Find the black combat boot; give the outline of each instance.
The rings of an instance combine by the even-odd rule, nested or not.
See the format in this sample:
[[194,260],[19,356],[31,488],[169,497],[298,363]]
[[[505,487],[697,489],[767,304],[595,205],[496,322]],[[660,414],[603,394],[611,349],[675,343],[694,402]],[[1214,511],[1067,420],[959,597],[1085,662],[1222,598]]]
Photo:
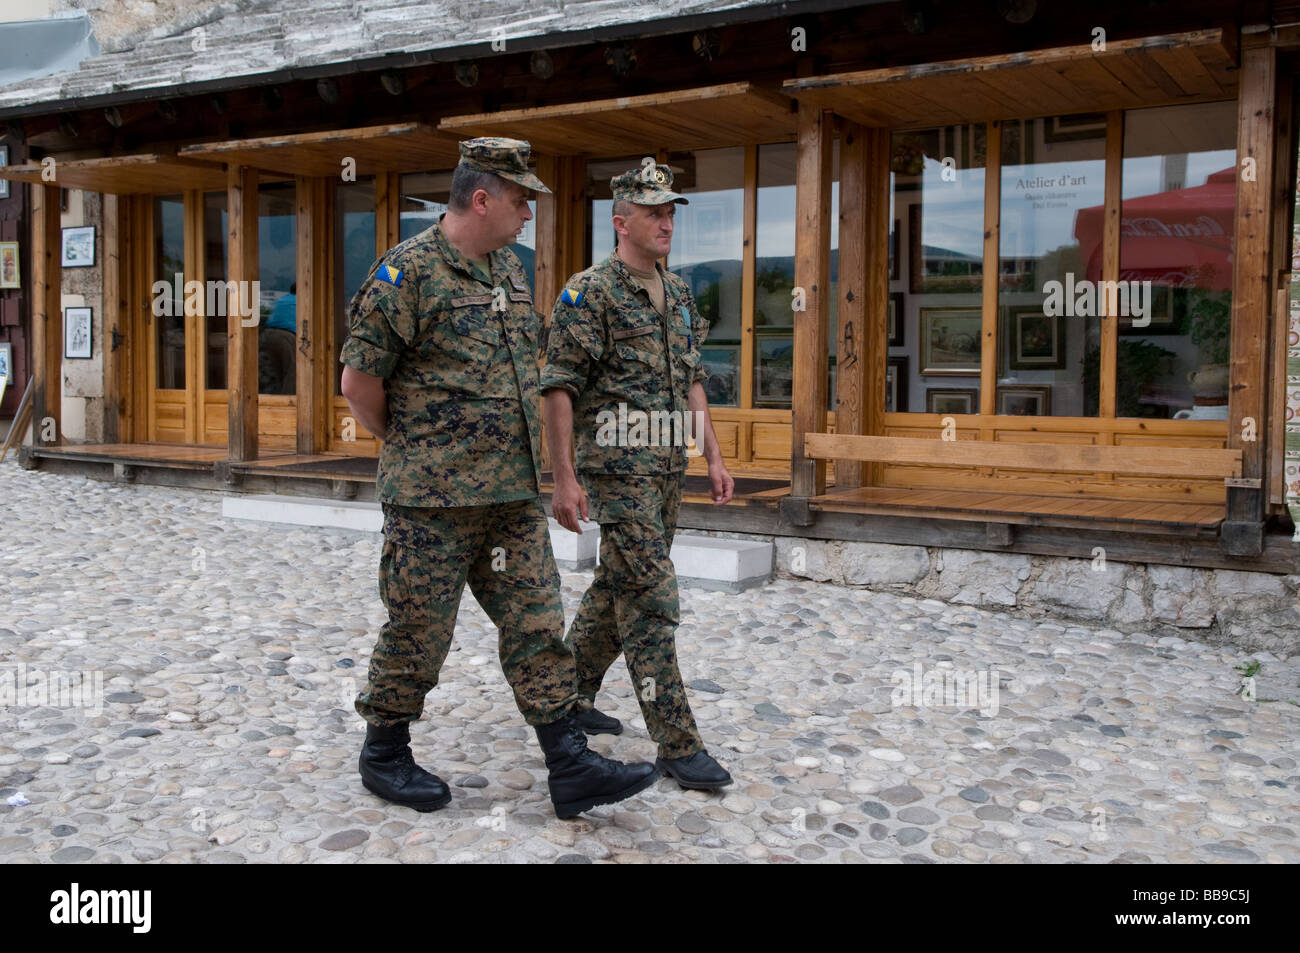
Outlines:
[[364,787],[385,800],[423,812],[433,811],[446,805],[451,799],[449,789],[441,779],[415,764],[409,745],[409,724],[404,722],[391,727],[367,726],[366,740],[359,757],[359,770]]
[[584,732],[572,717],[568,715],[553,723],[535,728],[549,773],[548,786],[556,815],[561,818],[570,818],[597,805],[612,804],[642,791],[657,779],[658,773],[652,764],[641,762],[630,765],[607,759],[588,749]]
[[714,759],[707,752],[701,751],[688,756],[674,759],[657,758],[656,767],[676,779],[681,787],[689,789],[704,790],[715,790],[733,783],[731,775]]
[[623,726],[620,721],[593,708],[583,712],[573,712],[572,717],[587,734],[622,734]]

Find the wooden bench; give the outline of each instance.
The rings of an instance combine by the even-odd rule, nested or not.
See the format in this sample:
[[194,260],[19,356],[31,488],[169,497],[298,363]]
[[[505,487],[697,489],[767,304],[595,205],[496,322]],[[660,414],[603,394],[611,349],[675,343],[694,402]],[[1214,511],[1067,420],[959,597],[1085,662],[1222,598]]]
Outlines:
[[[828,434],[806,434],[804,455],[811,459],[843,460],[937,467],[975,467],[1051,473],[1091,473],[1161,478],[1240,480],[1241,450],[1144,446],[1109,446],[997,442]],[[808,501],[819,509],[901,515],[926,515],[996,524],[1027,524],[1096,528],[1098,524],[1137,532],[1188,535],[1214,535],[1225,518],[1224,504],[1104,498],[1096,496],[1062,496],[959,489],[961,476],[954,472],[953,490],[865,487],[834,490]]]

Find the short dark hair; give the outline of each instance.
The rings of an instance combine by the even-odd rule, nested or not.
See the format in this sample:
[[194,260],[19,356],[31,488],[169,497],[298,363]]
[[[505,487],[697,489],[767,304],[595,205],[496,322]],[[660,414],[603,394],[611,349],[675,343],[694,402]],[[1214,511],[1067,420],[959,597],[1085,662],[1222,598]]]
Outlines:
[[453,172],[448,206],[452,212],[461,212],[469,208],[473,195],[477,190],[482,189],[494,196],[500,196],[505,190],[505,182],[495,174],[476,170],[464,165],[458,165]]
[[616,215],[627,216],[632,214],[635,203],[625,200],[614,200],[611,212],[611,216]]

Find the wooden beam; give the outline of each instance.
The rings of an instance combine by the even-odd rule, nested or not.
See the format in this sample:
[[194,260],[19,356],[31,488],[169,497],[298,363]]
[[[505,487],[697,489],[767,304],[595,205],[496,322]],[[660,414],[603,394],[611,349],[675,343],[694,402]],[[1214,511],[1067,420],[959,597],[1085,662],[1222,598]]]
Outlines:
[[536,174],[552,193],[538,193],[535,202],[535,222],[534,306],[544,325],[549,325],[552,310],[568,274],[561,275],[561,238],[559,216],[559,206],[564,197],[558,193],[563,189],[556,159],[553,155],[537,155],[536,160]]
[[[1228,446],[1242,451],[1242,476],[1249,478],[1265,478],[1265,446],[1268,430],[1264,416],[1267,408],[1265,347],[1274,290],[1271,244],[1273,236],[1274,121],[1277,77],[1276,50],[1270,47],[1243,49],[1238,106],[1238,166],[1234,237],[1234,265],[1232,315],[1230,326],[1230,372]],[[1261,523],[1263,518],[1262,492],[1256,491],[1229,492],[1227,523]],[[1254,439],[1242,439],[1248,421],[1253,423]],[[1254,175],[1245,175],[1245,164],[1253,160]]]
[[[866,128],[854,123],[845,123],[840,144],[839,245],[837,384],[835,419],[837,433],[859,435],[866,433],[866,399],[869,375],[867,369],[881,356],[877,343],[867,332],[871,270],[868,260],[879,239],[868,224],[874,217],[868,187]],[[863,486],[863,463],[850,459],[833,461],[836,488]]]
[[124,241],[125,219],[127,204],[115,194],[103,194],[104,239],[103,246],[103,336],[102,346],[104,374],[104,405],[103,438],[105,443],[118,443],[127,432],[127,402],[122,397],[130,392],[131,384],[127,361],[130,341],[125,318],[127,311],[126,289],[129,283],[124,280],[124,269],[129,267]]
[[801,104],[799,110],[796,180],[796,217],[795,286],[803,292],[804,308],[793,312],[794,327],[791,496],[804,498],[824,494],[826,485],[826,461],[804,457],[804,435],[825,431],[827,408],[830,217],[831,209],[833,113]]
[[[32,283],[32,421],[34,445],[53,445],[61,442],[61,409],[63,334],[61,304],[61,225],[59,205],[59,189],[57,185],[31,185]],[[50,440],[44,440],[42,434],[49,434]]]
[[[867,229],[867,259],[865,349],[867,364],[863,381],[865,400],[862,432],[866,434],[884,434],[886,376],[888,357],[889,257],[889,235],[893,224],[890,217],[890,169],[892,154],[892,139],[890,131],[863,127],[862,132],[865,142],[865,189],[868,196],[866,225]],[[877,464],[871,464],[863,470],[863,482],[874,485],[882,481],[884,468]],[[901,379],[898,383],[900,390],[908,385]],[[905,317],[900,312],[895,318],[901,323]]]
[[[1000,233],[1001,171],[1002,122],[995,121],[988,124],[986,134],[985,195],[985,222],[983,256],[981,361],[979,406],[982,417],[990,417],[996,413],[997,353],[999,296],[1000,252],[999,237]],[[980,439],[992,439],[991,430],[986,437],[982,426]],[[918,237],[912,240],[913,247],[922,240]]]
[[1275,281],[1274,304],[1270,345],[1270,384],[1268,390],[1269,439],[1268,448],[1268,501],[1285,514],[1285,471],[1286,379],[1290,317],[1291,262],[1298,249],[1293,251],[1293,211],[1297,178],[1297,156],[1293,136],[1293,90],[1290,82],[1280,81],[1277,85],[1276,121],[1274,143],[1274,183],[1272,204],[1275,209],[1273,235],[1270,244],[1274,258],[1272,266]]
[[333,315],[324,315],[319,305],[316,282],[325,276],[317,270],[317,259],[320,253],[320,227],[318,194],[321,190],[320,179],[299,175],[295,180],[296,224],[297,235],[296,248],[296,325],[295,370],[296,392],[296,453],[310,456],[326,446],[316,440],[316,420],[319,415],[313,351],[313,342],[320,335],[319,322],[331,319]]
[[258,174],[256,169],[245,166],[229,166],[227,175],[228,241],[228,280],[230,284],[230,297],[227,308],[228,322],[228,452],[230,461],[243,462],[256,460],[258,455],[258,315],[251,316],[249,325],[244,324],[240,314],[239,299],[241,283],[258,280]]
[[[204,293],[194,314],[187,308],[182,309],[185,346],[184,363],[186,381],[184,415],[185,442],[189,444],[203,443],[203,393],[206,382],[203,373],[206,346],[204,320],[207,299]],[[204,281],[203,192],[187,191],[182,195],[183,215],[183,262],[184,280]]]
[[1165,446],[1099,446],[1083,444],[1059,444],[941,440],[925,438],[858,436],[809,432],[805,437],[807,455],[821,459],[842,457],[905,465],[990,467],[1048,472],[1109,472],[1140,476],[1211,477],[1235,477],[1241,473],[1240,451],[1180,447],[1175,453]]
[[[1106,282],[1118,282],[1120,269],[1120,240],[1122,205],[1121,176],[1123,157],[1123,112],[1114,111],[1107,114],[1104,202],[1102,280]],[[1115,418],[1117,408],[1118,319],[1115,314],[1118,301],[1107,301],[1104,309],[1107,313],[1100,318],[1099,416],[1103,418]],[[1113,442],[1113,434],[1106,442]]]
[[[739,408],[753,409],[755,348],[754,324],[756,300],[756,279],[757,235],[756,214],[758,145],[745,145],[742,226],[742,259]],[[752,457],[752,444],[748,425],[743,425],[738,456],[739,461],[748,462]]]

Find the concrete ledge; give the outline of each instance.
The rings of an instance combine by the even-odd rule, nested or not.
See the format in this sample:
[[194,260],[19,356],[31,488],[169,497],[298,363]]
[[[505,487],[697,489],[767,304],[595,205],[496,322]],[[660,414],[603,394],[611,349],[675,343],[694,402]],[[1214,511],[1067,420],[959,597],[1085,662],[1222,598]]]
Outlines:
[[382,532],[383,514],[378,503],[337,500],[303,499],[274,495],[223,496],[222,517],[305,526],[327,527],[370,532]]
[[[685,535],[678,535],[674,541],[671,555],[681,587],[737,592],[765,584],[772,578],[775,550],[772,542]],[[298,498],[279,495],[231,495],[222,498],[222,517],[291,525],[323,527],[368,532],[382,532],[383,510],[378,503],[314,498]],[[570,532],[553,519],[548,519],[550,538],[557,566],[563,571],[589,571],[597,566],[600,534],[597,524],[585,526],[581,535]]]
[[744,590],[764,585],[772,578],[774,546],[771,542],[698,536],[676,536],[671,553],[680,586],[738,593]]

